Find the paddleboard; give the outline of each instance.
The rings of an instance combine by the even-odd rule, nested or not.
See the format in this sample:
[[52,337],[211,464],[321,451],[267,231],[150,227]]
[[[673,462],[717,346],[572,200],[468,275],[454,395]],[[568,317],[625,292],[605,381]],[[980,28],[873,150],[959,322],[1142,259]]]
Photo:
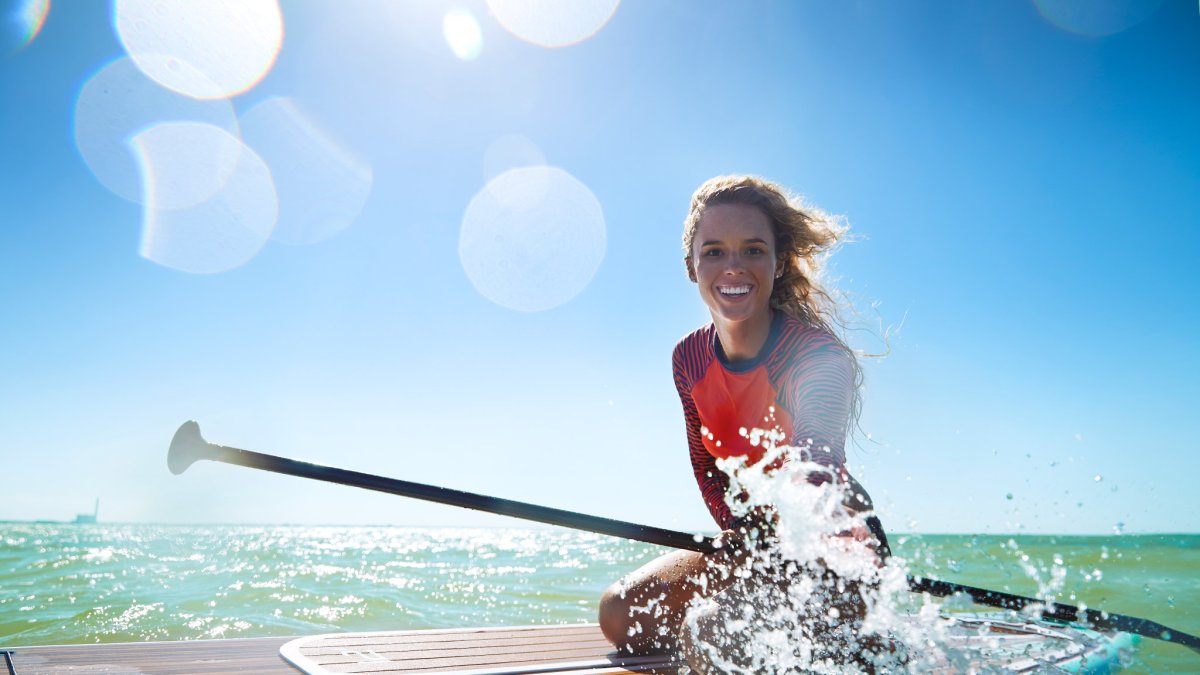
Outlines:
[[[323,634],[291,640],[280,648],[281,657],[303,672],[312,675],[335,673],[387,673],[457,675],[609,674],[638,673],[661,675],[686,675],[688,668],[671,655],[624,657],[615,652],[595,624]],[[1010,621],[1000,614],[947,617],[949,633],[946,650],[961,657],[936,672],[1043,672],[1057,668],[1070,673],[1099,674],[1119,670],[1138,638],[1121,632],[1102,633],[1081,627],[1042,622]]]

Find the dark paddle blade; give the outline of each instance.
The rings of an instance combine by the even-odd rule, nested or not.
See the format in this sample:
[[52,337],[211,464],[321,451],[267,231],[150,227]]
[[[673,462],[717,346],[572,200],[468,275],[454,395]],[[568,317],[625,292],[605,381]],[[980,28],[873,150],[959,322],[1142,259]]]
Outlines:
[[[211,443],[203,440],[197,422],[187,421],[175,433],[168,455],[168,466],[174,474],[181,474],[197,460],[204,459],[356,487],[439,503],[670,547],[701,552],[712,552],[719,548],[713,538],[494,497],[320,465]],[[1066,622],[1082,622],[1101,629],[1115,629],[1154,639],[1181,644],[1200,652],[1200,638],[1168,628],[1159,623],[1134,617],[1042,601],[1037,599],[937,580],[908,576],[910,591],[942,597],[963,593],[979,604],[1018,611],[1035,604],[1046,606],[1043,617]]]
[[936,597],[946,597],[958,594],[968,595],[976,603],[992,607],[1020,611],[1031,606],[1040,606],[1041,618],[1068,623],[1082,623],[1101,630],[1118,630],[1154,639],[1180,644],[1200,653],[1200,638],[1175,630],[1156,622],[1141,618],[1091,609],[1084,610],[1072,605],[1060,604],[1023,596],[973,587],[955,583],[908,575],[908,584],[911,591],[919,593],[928,593]]

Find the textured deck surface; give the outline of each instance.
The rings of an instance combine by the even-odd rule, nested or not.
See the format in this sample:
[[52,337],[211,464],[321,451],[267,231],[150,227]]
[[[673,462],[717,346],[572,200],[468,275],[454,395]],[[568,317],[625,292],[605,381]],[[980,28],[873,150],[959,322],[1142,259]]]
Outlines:
[[618,657],[596,625],[572,625],[505,628],[487,628],[321,635],[298,639],[282,647],[282,656],[307,673],[402,673],[408,675],[428,673],[487,673],[491,675],[524,675],[536,673],[652,673],[656,675],[676,675],[677,671],[669,657]]
[[[10,648],[17,675],[113,674],[147,674],[208,675],[242,673],[298,675],[297,669],[281,656],[281,648],[311,672],[395,672],[408,673],[485,671],[491,673],[569,673],[677,675],[676,668],[662,667],[663,659],[608,659],[611,649],[595,625],[579,626],[421,631],[314,636],[303,638],[269,638],[25,647]],[[8,675],[7,667],[0,656],[0,675]]]
[[[15,672],[20,675],[81,673],[94,674],[190,674],[249,673],[296,675],[297,669],[315,675],[334,673],[387,673],[452,675],[619,674],[680,675],[683,670],[666,657],[619,658],[594,625],[568,625],[329,634],[297,638],[266,638],[11,648]],[[1108,673],[1120,663],[1122,652],[1128,652],[1136,641],[1127,634],[1094,632],[1075,627],[1029,622],[1014,622],[983,616],[955,619],[946,638],[947,660],[926,670],[943,674],[997,670],[1032,673],[1059,666],[1081,673]],[[0,675],[9,674],[0,657]]]
[[[9,647],[17,675],[82,674],[156,674],[201,675],[257,673],[264,675],[297,675],[297,671],[279,656],[279,647],[295,638],[268,638],[53,646],[39,647]],[[7,667],[0,656],[0,675],[8,675]]]

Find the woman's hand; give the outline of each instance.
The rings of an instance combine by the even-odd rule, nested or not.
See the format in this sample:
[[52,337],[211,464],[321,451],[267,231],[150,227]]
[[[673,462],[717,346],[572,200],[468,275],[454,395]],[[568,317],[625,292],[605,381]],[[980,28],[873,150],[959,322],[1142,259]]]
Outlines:
[[884,562],[878,551],[880,544],[874,535],[866,525],[861,522],[856,521],[854,525],[849,529],[836,533],[833,537],[838,540],[838,544],[848,552],[866,552],[873,558],[877,567],[882,567]]
[[735,519],[732,530],[738,537],[742,544],[751,548],[763,548],[775,542],[776,538],[775,530],[779,520],[778,512],[771,506],[757,506],[748,510],[745,515]]

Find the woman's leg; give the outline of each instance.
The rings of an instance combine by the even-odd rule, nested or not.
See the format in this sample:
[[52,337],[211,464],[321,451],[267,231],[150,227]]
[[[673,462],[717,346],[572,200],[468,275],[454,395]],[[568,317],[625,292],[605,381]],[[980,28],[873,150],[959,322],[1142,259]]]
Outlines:
[[689,609],[686,621],[679,634],[679,650],[695,674],[704,675],[731,672],[806,672],[819,664],[854,665],[856,672],[875,673],[873,660],[880,647],[874,636],[860,636],[865,609],[862,584],[844,580],[818,562],[804,566],[784,562],[764,560],[751,574]]
[[689,551],[677,551],[657,558],[610,586],[600,599],[599,622],[605,637],[621,651],[634,654],[673,650],[677,647],[684,615],[689,602],[697,595],[708,596],[727,588],[733,580],[733,570],[743,557],[723,551],[707,554]]

